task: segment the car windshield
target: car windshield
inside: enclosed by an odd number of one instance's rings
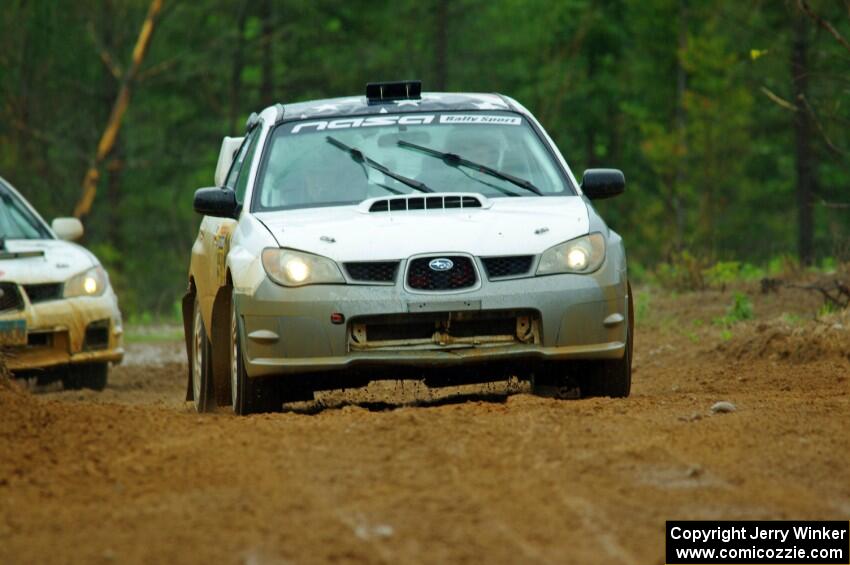
[[[45,227],[15,195],[5,189],[0,184],[0,239],[44,239],[52,237]]]
[[[569,195],[574,193],[551,154],[524,117],[510,112],[476,113],[442,113],[387,115],[309,120],[286,123],[274,129],[259,174],[253,200],[253,211],[354,204],[373,197],[428,192],[475,192],[491,197]]]

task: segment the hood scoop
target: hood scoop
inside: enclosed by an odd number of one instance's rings
[[[488,208],[493,205],[483,195],[472,193],[435,193],[424,195],[409,195],[368,199],[361,203],[358,207],[359,211],[366,213],[399,212],[433,210],[481,208]]]

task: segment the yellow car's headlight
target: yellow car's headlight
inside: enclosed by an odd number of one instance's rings
[[[101,266],[97,266],[76,275],[67,280],[64,286],[64,297],[67,298],[83,296],[99,296],[104,293],[109,284],[108,276],[105,270]]]
[[[542,256],[537,271],[538,275],[561,273],[590,273],[596,271],[602,264],[605,258],[606,249],[603,235],[599,233],[592,233],[555,246],[545,251]]]
[[[311,284],[345,283],[345,279],[336,263],[328,258],[289,249],[267,248],[262,252],[262,263],[267,274],[274,282],[286,286],[301,286]]]

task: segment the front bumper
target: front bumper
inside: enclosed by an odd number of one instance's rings
[[[482,282],[480,287],[470,292],[454,293],[415,293],[405,290],[403,286],[333,285],[284,288],[265,279],[252,294],[233,292],[239,318],[245,366],[249,377],[329,371],[358,367],[446,367],[471,363],[546,360],[621,358],[625,350],[628,319],[625,261],[607,260],[602,269],[590,275],[566,274]],[[517,312],[530,315],[537,325],[534,339],[527,342],[477,343],[474,337],[459,343],[435,343],[428,345],[381,347],[362,350],[352,346],[352,330],[360,321],[384,317],[413,316],[424,313],[458,313],[463,317],[474,318],[476,313]],[[333,324],[330,317],[336,313],[345,315],[345,323]]]
[[[121,362],[124,354],[123,343],[123,327],[115,296],[111,289],[101,296],[51,300],[34,304],[27,302],[23,311],[0,313],[0,320],[26,320],[27,344],[3,347],[4,362],[10,371],[20,371],[47,368],[72,364],[94,362]]]

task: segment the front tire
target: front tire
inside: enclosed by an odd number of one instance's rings
[[[634,311],[631,284],[627,284],[628,296],[627,304],[628,312],[628,321],[626,345],[623,357],[619,359],[597,361],[588,363],[587,370],[582,372],[579,378],[582,397],[604,396],[618,398],[624,398],[630,396],[634,329]]]
[[[537,395],[559,398],[600,397],[624,398],[630,396],[634,325],[634,313],[631,286],[627,285],[628,299],[627,297],[628,322],[625,351],[621,359],[602,360],[572,361],[552,364],[540,368],[534,375],[532,381],[532,392]]]
[[[278,382],[272,378],[249,378],[244,366],[243,354],[239,329],[239,321],[234,298],[231,300],[230,333],[231,357],[230,361],[232,406],[235,413],[239,415],[246,415],[265,412],[275,412],[281,410],[282,402]]]

